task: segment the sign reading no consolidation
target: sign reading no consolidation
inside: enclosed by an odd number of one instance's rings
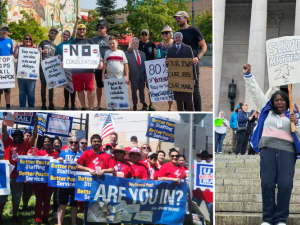
[[[168,61],[169,61],[168,68],[168,91],[185,92],[192,93],[194,90],[193,69],[193,64],[189,61],[192,59],[182,58],[169,58]]]

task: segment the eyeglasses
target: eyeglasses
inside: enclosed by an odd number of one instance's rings
[[[178,155],[170,155],[171,158],[178,158],[180,156]]]
[[[141,36],[147,36],[149,34],[145,33],[142,33]]]
[[[24,38],[24,40],[28,41],[32,41],[32,39],[30,38]]]
[[[116,154],[120,153],[124,153],[124,151],[120,150],[115,150],[114,153]]]
[[[178,21],[184,18],[185,17],[176,17],[174,18],[177,22]]]
[[[80,144],[85,145],[87,145],[87,142],[80,142]]]
[[[82,31],[87,30],[84,28],[80,28],[77,30]]]
[[[143,147],[143,149],[147,149],[150,150],[150,147]]]
[[[161,35],[167,35],[171,32],[167,31],[165,32],[161,32]]]
[[[1,29],[1,31],[8,32],[8,29]]]
[[[71,146],[73,144],[78,144],[78,142],[76,141],[70,141]]]
[[[154,159],[157,160],[157,157],[153,156],[152,157],[151,155],[150,160]]]
[[[137,139],[131,139],[131,141],[135,141],[136,143]]]

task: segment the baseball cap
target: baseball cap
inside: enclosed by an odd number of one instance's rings
[[[147,156],[148,157],[153,156],[151,155],[156,155],[157,157],[157,153],[153,152],[149,152]]]
[[[104,22],[100,22],[97,24],[97,29],[99,26],[106,27],[107,27],[107,24]]]
[[[53,31],[57,33],[58,33],[58,30],[54,27],[52,27],[49,31],[49,32]]]
[[[167,31],[172,32],[172,28],[170,26],[166,25],[167,26],[164,26],[162,31],[160,32],[166,32]]]
[[[148,34],[149,36],[149,30],[147,29],[142,29],[140,33],[141,34],[144,32]]]
[[[180,11],[176,13],[173,17],[173,18],[182,16],[186,18],[189,18],[188,13],[184,11]]]
[[[1,29],[5,28],[9,29],[9,28],[7,24],[3,24],[1,28]]]
[[[77,27],[77,29],[86,29],[86,26],[83,24],[79,24]]]

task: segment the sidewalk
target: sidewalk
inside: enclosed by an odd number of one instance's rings
[[[212,81],[213,83],[212,67],[200,67],[200,90],[202,101],[202,111],[211,112],[213,108],[213,86]],[[64,106],[64,101],[63,88],[59,87],[54,90],[54,104],[57,110],[62,110]],[[17,85],[18,85],[16,81],[16,88],[11,90],[11,110],[19,110],[19,91]],[[41,91],[40,80],[38,80],[36,86],[35,97],[36,95],[35,104],[35,110],[40,110],[41,106]],[[156,111],[168,111],[168,103],[166,102],[153,103]],[[4,93],[1,98],[0,110],[6,110],[5,104]],[[102,95],[101,108],[106,108],[106,103],[104,97],[104,90],[103,88]],[[145,87],[145,102],[149,105],[148,89]],[[133,106],[131,98],[131,90],[132,89],[128,88],[129,99],[131,111]],[[81,105],[76,94],[76,106],[80,111]],[[172,107],[172,111],[177,111],[176,103],[174,100]],[[98,106],[97,105],[97,99],[95,94],[94,107]],[[139,112],[142,108],[142,104],[137,105]],[[86,106],[89,104],[86,98]],[[95,83],[95,91],[96,94],[96,82]],[[48,98],[47,96],[47,102]],[[47,103],[48,108],[48,102]]]

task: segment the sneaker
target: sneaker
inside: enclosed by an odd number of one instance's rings
[[[222,154],[222,152],[219,152],[219,154]]]
[[[63,109],[64,110],[69,110],[69,107],[68,106],[64,106]]]
[[[52,104],[49,106],[49,110],[56,110],[55,106]]]
[[[15,224],[19,225],[20,223],[17,216],[13,216],[12,218],[12,222]]]
[[[73,110],[77,110],[77,107],[74,105],[72,105],[71,108]]]
[[[133,106],[133,110],[136,111],[137,111],[137,105],[135,103]]]
[[[145,103],[143,103],[143,106],[142,111],[147,111],[148,105]]]
[[[48,225],[48,218],[44,218],[43,220],[42,218],[42,224],[44,225]]]
[[[260,225],[271,225],[271,224],[267,222],[264,222]]]
[[[286,223],[281,222],[276,225],[286,225]]]
[[[149,111],[156,111],[153,105],[150,105],[149,107]]]
[[[47,110],[47,108],[45,104],[42,104],[41,110]]]

